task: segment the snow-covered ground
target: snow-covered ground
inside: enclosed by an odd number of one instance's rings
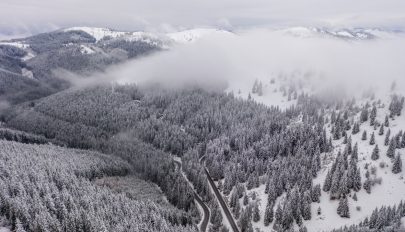
[[[312,215],[316,215],[317,208],[321,206],[322,214],[319,216],[315,216],[311,221],[305,222],[309,231],[321,231],[346,225],[356,224],[364,220],[366,216],[370,216],[373,210],[382,206],[392,206],[399,203],[401,200],[405,200],[405,188],[404,171],[398,174],[392,174],[392,161],[386,156],[387,148],[384,144],[386,129],[384,135],[378,135],[378,129],[375,131],[368,121],[360,125],[360,132],[352,136],[352,144],[358,143],[359,153],[359,161],[358,166],[361,172],[362,182],[364,182],[365,178],[366,169],[364,168],[366,164],[376,168],[375,178],[382,178],[381,184],[374,185],[371,189],[371,194],[366,193],[365,189],[361,189],[357,194],[358,201],[354,201],[352,198],[348,198],[350,211],[350,219],[341,218],[337,215],[336,211],[338,204],[338,200],[330,201],[328,193],[322,192],[321,203],[313,203],[312,208]],[[389,114],[388,108],[390,101],[390,96],[387,92],[387,94],[379,96],[385,108],[377,108],[377,121],[384,122],[385,116]],[[390,124],[391,136],[395,135],[401,130],[405,130],[405,115],[403,114],[399,117],[395,117],[395,120],[390,120]],[[380,156],[378,160],[371,160],[371,155],[374,145],[369,145],[369,139],[372,132],[375,132],[375,140],[380,150]],[[320,183],[322,187],[328,169],[332,164],[329,159],[324,165],[318,176],[314,181],[315,184]],[[336,155],[339,150],[343,151],[345,145],[342,144],[342,139],[332,142],[335,147],[333,154]],[[365,141],[361,140],[362,133],[366,129],[369,138]],[[404,153],[404,149],[397,150],[397,152]],[[383,168],[380,167],[380,162],[385,164]],[[361,100],[358,104],[365,104]],[[355,209],[360,206],[359,210]],[[359,114],[355,116],[359,118]],[[402,155],[403,162],[405,161]]]
[[[88,27],[72,27],[63,30],[66,32],[71,31],[83,31],[87,33],[93,37],[98,41],[108,37],[113,38],[117,38],[124,39],[128,41],[142,41],[148,43],[156,43],[157,41],[161,41],[169,43],[170,41],[181,44],[186,43],[194,42],[199,39],[205,36],[216,34],[231,34],[230,32],[213,28],[198,28],[165,34],[144,32],[140,31],[136,32],[131,32],[117,31],[110,29],[106,28]]]
[[[360,132],[353,136],[350,130],[348,135],[352,135],[352,145],[358,142],[358,151],[359,159],[358,166],[361,171],[362,183],[364,183],[366,170],[364,165],[369,164],[369,170],[374,166],[376,170],[375,175],[371,175],[372,178],[381,178],[381,184],[375,184],[371,189],[371,194],[368,194],[363,188],[356,193],[358,200],[354,201],[351,197],[353,196],[353,191],[348,199],[350,211],[350,218],[342,218],[337,214],[338,200],[330,200],[329,194],[322,191],[320,202],[311,204],[312,214],[312,219],[308,221],[304,221],[304,224],[310,232],[327,231],[347,225],[358,224],[368,216],[370,216],[373,210],[382,206],[392,206],[398,204],[401,200],[405,200],[405,186],[404,171],[398,174],[392,174],[392,161],[386,155],[388,147],[384,145],[385,135],[388,129],[386,127],[383,135],[378,135],[379,127],[375,130],[368,120],[360,125]],[[275,78],[274,84],[270,82],[271,78],[259,78],[256,80],[263,82],[263,95],[252,94],[252,87],[255,79],[250,79],[249,82],[242,83],[232,82],[226,92],[233,92],[235,96],[247,99],[250,93],[252,99],[269,106],[278,106],[282,109],[285,109],[292,105],[297,104],[295,99],[290,100],[280,91],[280,87],[290,82],[286,79]],[[389,115],[388,107],[391,101],[391,93],[388,85],[387,88],[381,88],[380,91],[374,90],[375,100],[369,98],[365,99],[358,94],[356,106],[363,107],[367,102],[371,105],[381,99],[381,102],[377,107],[377,116],[376,121],[383,123],[386,115]],[[326,174],[339,150],[344,151],[343,138],[339,140],[333,140],[334,151],[330,154],[322,154],[322,168],[317,178],[313,180],[314,185],[320,183],[322,188]],[[264,226],[263,220],[265,208],[267,204],[267,194],[264,193],[265,185],[258,187],[248,191],[249,194],[256,191],[260,203],[259,207],[261,214],[261,218],[259,222],[253,224],[254,228],[257,228],[263,231],[272,231],[272,223],[267,227]],[[405,129],[405,112],[400,116],[390,120],[391,137],[400,131]],[[369,141],[372,131],[375,135],[375,140],[380,150],[379,159],[375,161],[371,160],[371,155],[374,145],[369,145]],[[304,92],[309,94],[311,89],[308,85],[296,90],[300,93]],[[366,130],[368,135],[367,140],[363,141],[361,137],[364,130]],[[329,136],[331,128],[329,123],[326,128]],[[360,112],[353,117],[357,121],[359,120]],[[397,149],[396,152],[405,153],[405,149]],[[316,214],[319,206],[321,209],[321,215]],[[404,155],[401,162],[405,162]],[[384,162],[383,168],[379,165]]]
[[[3,218],[5,217],[0,217],[0,232],[11,232],[9,224],[7,220],[8,219]]]
[[[172,33],[168,33],[167,36],[173,40],[178,43],[185,43],[194,42],[199,39],[205,36],[214,35],[229,35],[233,33],[227,31],[211,28],[196,28],[198,29],[194,29],[177,32]]]
[[[382,180],[381,184],[373,185],[369,194],[362,188],[357,194],[358,201],[354,201],[351,197],[349,198],[350,218],[341,218],[336,212],[338,205],[338,200],[330,200],[329,194],[322,191],[321,202],[312,204],[312,219],[303,223],[311,231],[326,231],[346,225],[358,224],[368,216],[370,216],[373,210],[382,206],[392,206],[405,199],[405,186],[404,171],[398,174],[392,174],[392,162],[386,155],[388,146],[384,146],[385,133],[389,130],[386,127],[384,135],[378,135],[378,127],[375,131],[368,121],[360,125],[360,132],[355,135],[348,134],[352,136],[352,145],[358,142],[359,154],[359,161],[358,166],[361,170],[362,182],[364,182],[367,169],[364,168],[367,163],[370,171],[371,167],[376,167],[376,174],[371,176]],[[233,91],[236,96],[247,98],[249,93],[254,100],[270,106],[278,106],[281,108],[286,108],[296,103],[295,99],[288,101],[281,91],[273,91],[280,88],[280,80],[277,80],[272,84],[264,79],[260,79],[263,83],[263,96],[259,96],[251,93],[252,85],[238,85],[234,83],[227,91]],[[377,117],[376,121],[383,123],[386,115],[389,115],[388,107],[391,100],[391,93],[387,92],[378,92],[375,100],[367,99],[357,101],[357,105],[361,107],[368,101],[371,104],[379,99],[382,101],[377,108]],[[335,148],[332,154],[322,154],[323,162],[323,166],[316,179],[314,179],[314,184],[320,183],[322,187],[327,171],[331,166],[338,151],[344,149],[343,139],[332,141]],[[272,224],[266,228],[263,224],[264,211],[267,203],[267,194],[263,193],[266,186],[262,185],[258,188],[253,189],[247,192],[257,192],[260,203],[261,221],[252,224],[263,231],[271,231]],[[391,136],[396,134],[400,131],[405,129],[405,113],[400,116],[390,121]],[[375,161],[371,160],[371,153],[375,146],[369,144],[369,139],[373,131],[380,151],[380,158]],[[366,141],[361,140],[362,133],[366,129],[369,138]],[[321,208],[321,215],[317,215],[318,206]],[[330,123],[327,127],[327,131],[330,132]],[[403,149],[397,150],[397,152],[404,153]],[[354,118],[358,120],[360,112]],[[404,155],[401,162],[405,162]],[[383,168],[379,165],[384,162]]]
[[[0,42],[0,45],[6,45],[15,47],[23,49],[25,49],[29,48],[29,45],[21,42]]]

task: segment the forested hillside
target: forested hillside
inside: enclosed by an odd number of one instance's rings
[[[93,149],[118,156],[129,162],[135,172],[139,173],[146,179],[158,184],[171,203],[198,218],[191,188],[176,169],[170,154],[182,157],[185,173],[198,193],[211,208],[210,228],[214,231],[223,230],[227,220],[222,214],[207,182],[204,168],[206,167],[227,201],[241,231],[251,231],[254,227],[263,229],[270,227],[278,231],[297,229],[306,230],[306,224],[322,212],[310,206],[325,204],[327,194],[333,201],[340,201],[337,215],[348,217],[347,198],[372,184],[370,174],[364,173],[358,157],[364,152],[349,137],[357,132],[358,123],[364,123],[370,117],[361,116],[358,121],[349,115],[368,114],[374,120],[375,110],[369,105],[362,109],[354,106],[352,100],[346,103],[326,101],[304,93],[297,93],[296,104],[284,110],[259,104],[252,100],[243,100],[230,94],[209,92],[200,89],[188,90],[169,90],[131,85],[109,85],[78,89],[70,89],[37,101],[34,105],[22,104],[3,116],[7,126],[41,135],[64,143],[70,147]],[[394,97],[390,105],[393,119],[400,114],[403,100]],[[398,220],[386,222],[377,228],[399,228]],[[324,183],[317,183],[323,178],[330,159],[335,160]],[[395,212],[399,219],[403,216],[402,205],[396,205]],[[375,215],[386,215],[380,209]],[[257,195],[263,190],[264,196]],[[402,140],[398,134],[399,144]],[[375,128],[381,127],[379,122]]]
[[[8,219],[11,229],[17,231],[141,231],[146,229],[150,231],[195,231],[191,225],[187,226],[181,213],[167,209],[148,201],[137,201],[127,197],[123,194],[117,194],[108,188],[98,186],[90,181],[98,178],[110,176],[123,176],[131,172],[131,166],[121,159],[94,152],[79,150],[69,149],[48,145],[28,145],[15,142],[0,141],[0,187],[0,214]]]

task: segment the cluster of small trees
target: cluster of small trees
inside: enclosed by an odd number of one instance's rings
[[[263,85],[261,81],[259,81],[256,79],[252,88],[252,92],[253,94],[257,94],[258,96],[262,96],[263,94]]]
[[[403,97],[401,97],[395,94],[395,95],[392,96],[392,98],[391,102],[389,106],[390,113],[390,117],[393,118],[396,116],[400,116],[404,103],[405,98]]]
[[[365,218],[359,225],[354,225],[335,230],[332,232],[366,232],[389,231],[400,231],[401,225],[401,218],[405,216],[405,206],[402,201],[397,205],[392,207],[390,206],[382,206],[380,209],[376,208],[370,216]]]

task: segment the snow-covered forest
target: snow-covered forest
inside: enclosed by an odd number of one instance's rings
[[[399,0],[390,2],[361,0],[354,2],[332,0],[327,3],[316,0],[295,1],[251,0],[187,2],[182,0],[145,2],[141,0],[125,0],[113,2],[91,0],[78,2],[68,0],[18,1],[4,0],[0,5],[0,232],[330,232],[398,232],[405,231],[405,94],[405,4]]]

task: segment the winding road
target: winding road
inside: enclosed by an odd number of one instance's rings
[[[234,232],[239,232],[239,230],[235,221],[230,211],[228,206],[222,196],[214,182],[209,172],[205,166],[204,162],[205,156],[203,156],[200,158],[200,162],[204,167],[205,172],[207,176],[209,182],[213,190],[216,197],[219,202],[222,209],[226,216],[228,221]]]
[[[195,190],[193,188],[194,197],[196,201],[201,207],[202,208],[204,213],[202,221],[200,226],[200,230],[201,232],[205,232],[207,228],[210,216],[210,212],[209,209],[206,204],[202,201],[201,197],[197,194]],[[182,167],[182,163],[176,160],[174,160],[174,161],[178,168],[182,173],[185,179],[189,182],[186,176],[183,171]]]

